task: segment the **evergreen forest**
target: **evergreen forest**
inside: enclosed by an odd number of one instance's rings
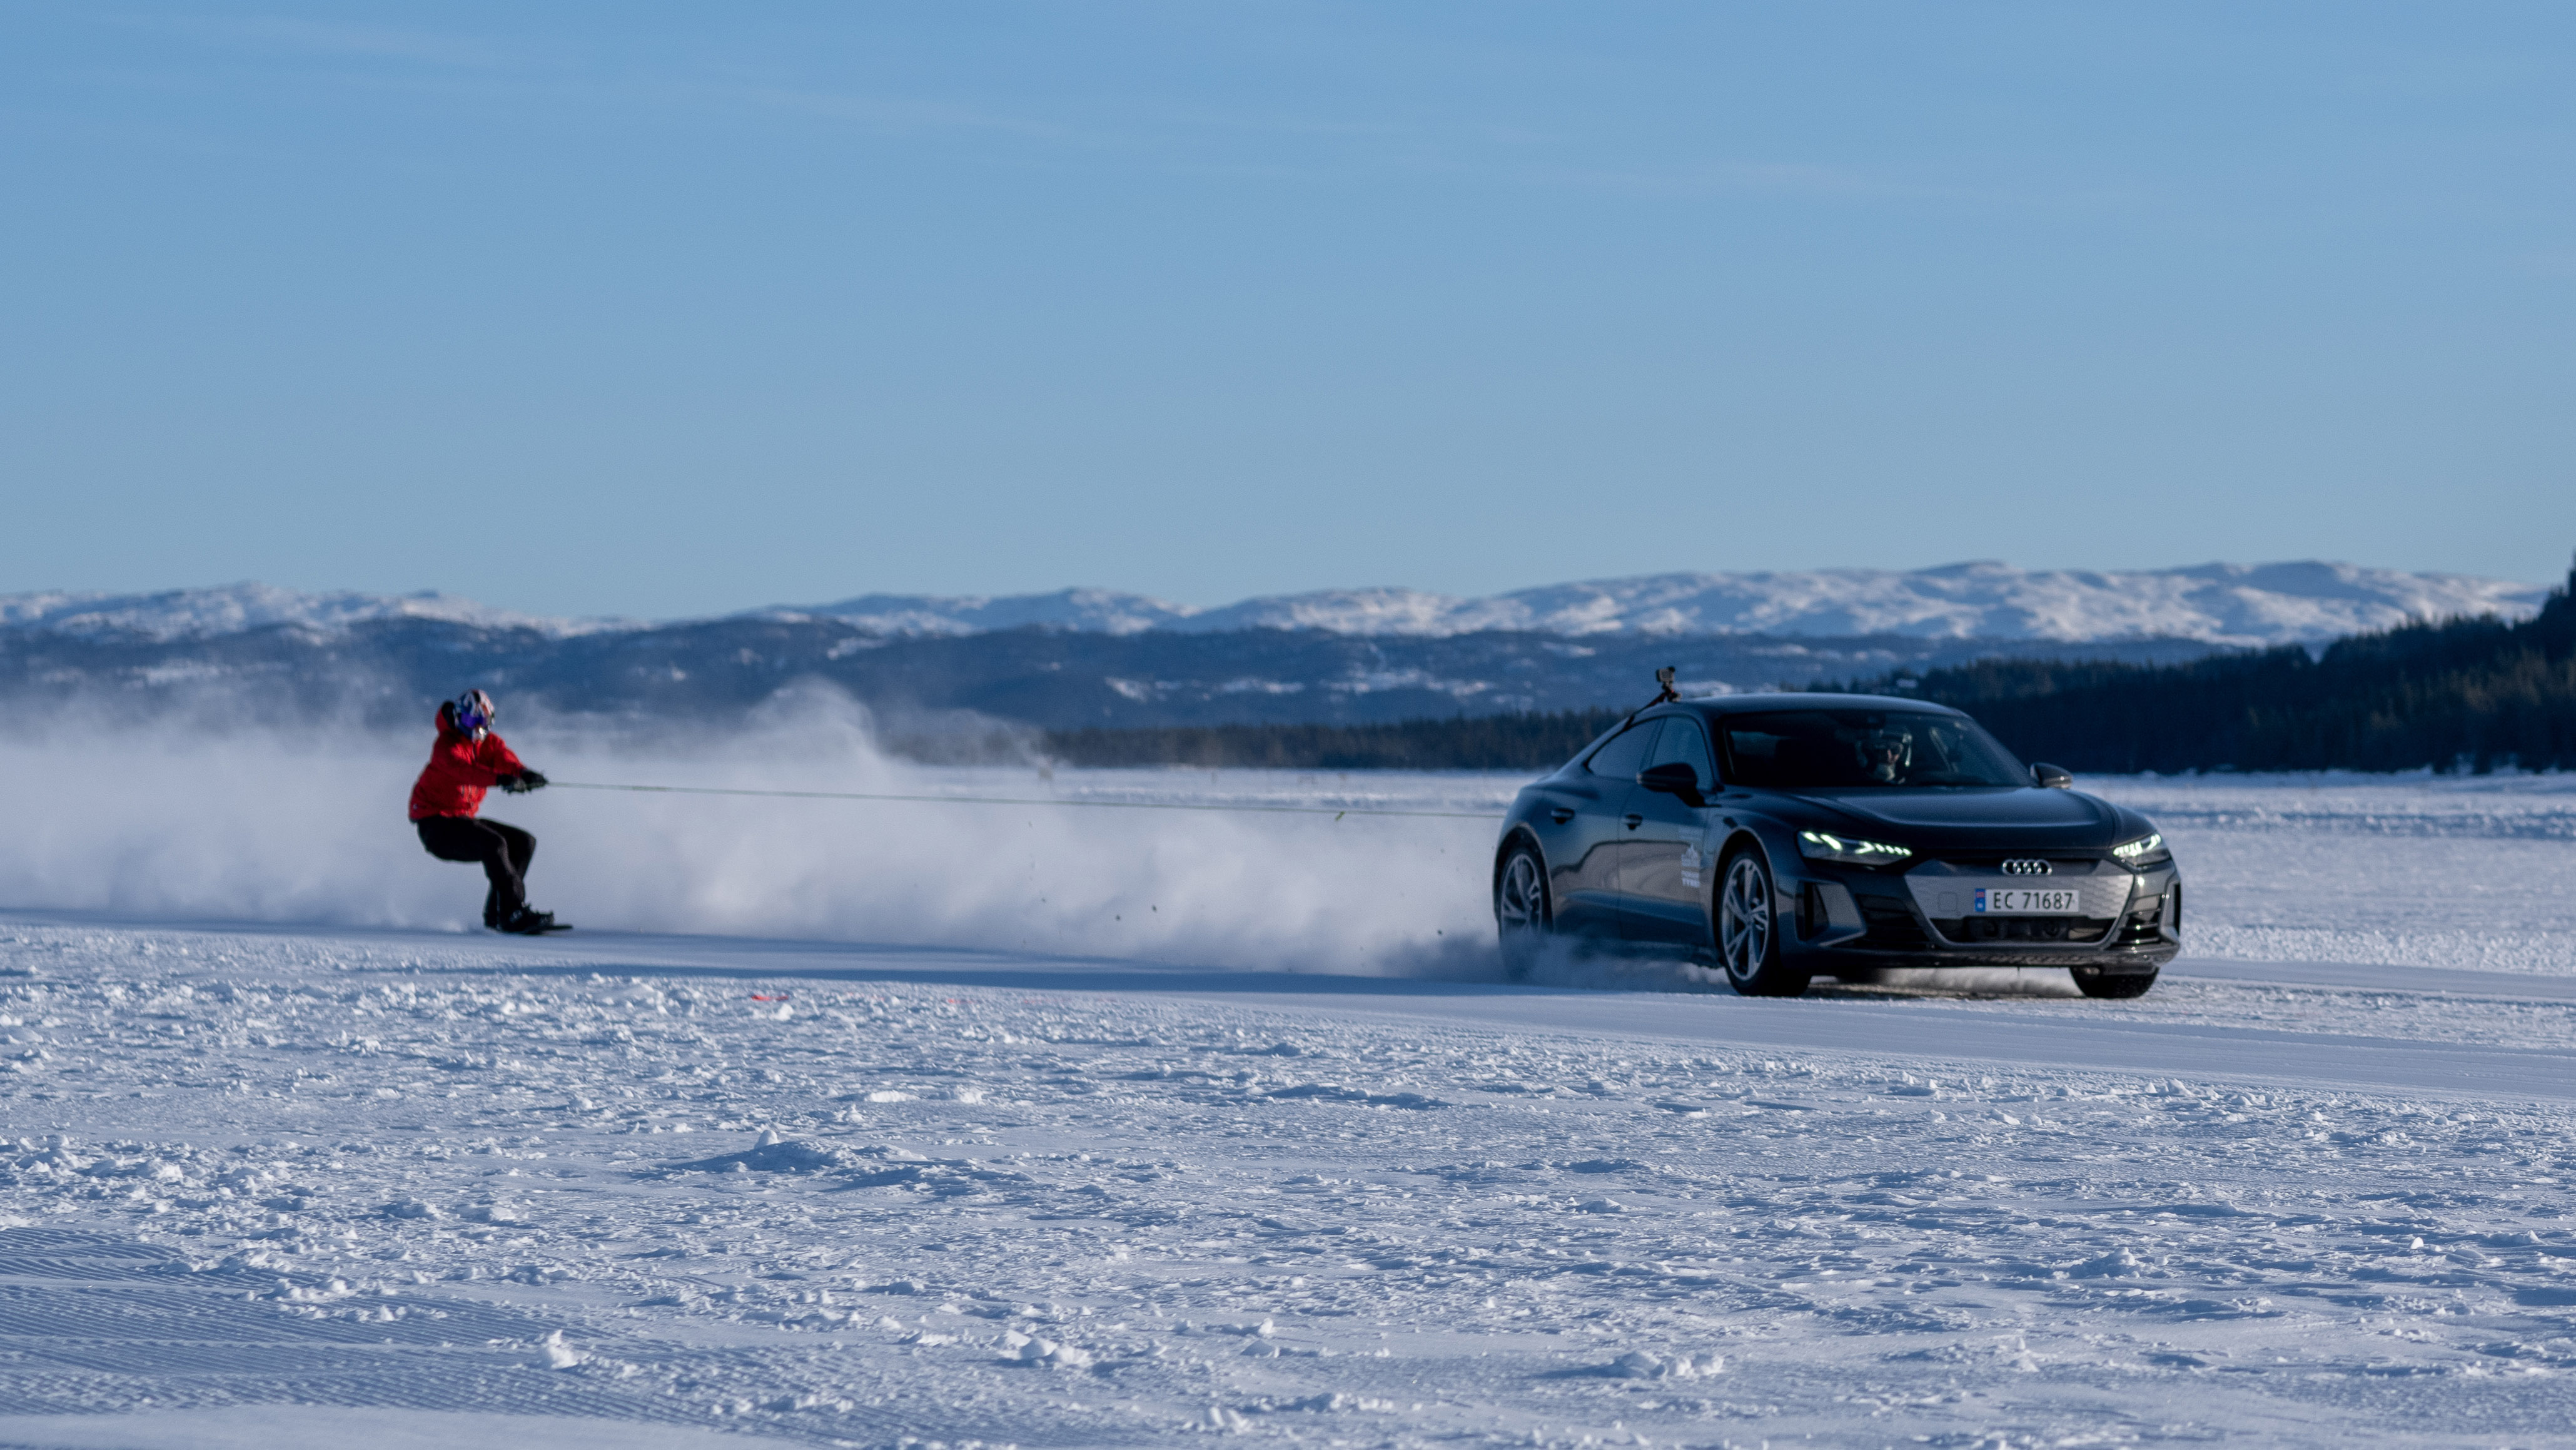
[[[1999,658],[1814,688],[1914,696],[1967,710],[2023,757],[2091,773],[2344,769],[2364,771],[2576,768],[2576,570],[2534,618],[2510,623],[2491,617],[2416,624],[2340,639],[2318,652],[2299,646],[2215,655],[2171,664]],[[1604,708],[1352,724],[1232,724],[1165,728],[1056,730],[1043,735],[1047,754],[1073,765],[1544,771],[1566,760],[1628,711]]]
[[[2116,663],[1991,660],[1855,684],[1852,689],[1913,694],[1971,712],[2023,758],[2099,773],[2344,769],[2364,771],[2576,768],[2576,570],[2566,586],[2552,592],[2538,616],[2512,624],[2491,617],[2418,624],[2340,639],[2316,654],[2295,645],[2161,666]]]
[[[1493,770],[1546,770],[1565,762],[1629,711],[1601,709],[1416,719],[1376,724],[1241,724],[1132,729],[1085,729],[1046,732],[1043,748],[1055,759],[1076,766],[1164,766],[1320,769]]]

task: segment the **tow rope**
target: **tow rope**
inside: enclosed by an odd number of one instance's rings
[[[1336,821],[1347,815],[1494,820],[1501,818],[1501,813],[1382,808],[1244,804],[1233,805],[1050,798],[1014,798],[971,796],[696,787],[557,781],[549,781],[550,788],[648,793],[670,793],[779,798],[966,804],[1329,815]]]

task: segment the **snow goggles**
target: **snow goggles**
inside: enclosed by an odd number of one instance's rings
[[[467,692],[452,703],[452,713],[455,725],[459,731],[469,733],[488,729],[493,715],[493,708],[489,697],[479,690]]]

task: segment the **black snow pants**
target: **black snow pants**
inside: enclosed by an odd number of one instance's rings
[[[490,884],[484,907],[484,923],[495,928],[527,905],[524,877],[531,862],[536,842],[532,833],[500,822],[460,816],[435,816],[416,821],[420,839],[429,853],[441,860],[482,863]]]

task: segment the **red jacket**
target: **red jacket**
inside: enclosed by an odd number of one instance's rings
[[[409,817],[413,822],[436,816],[476,816],[489,788],[502,776],[520,774],[526,768],[498,735],[487,732],[479,743],[468,734],[454,729],[443,705],[437,719],[438,736],[429,762],[416,781],[409,801]]]

